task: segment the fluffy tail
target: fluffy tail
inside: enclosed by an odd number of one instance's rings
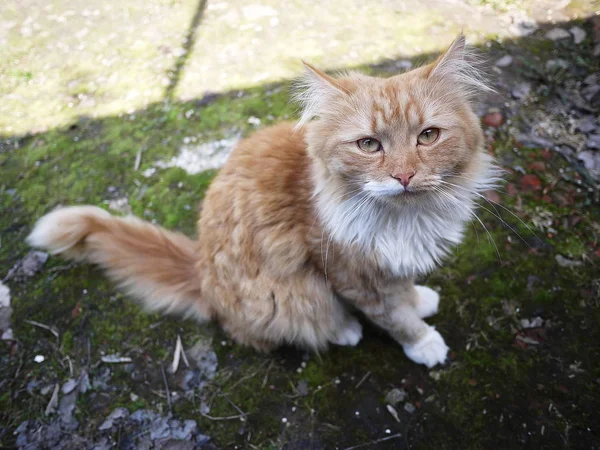
[[[131,294],[141,300],[149,310],[192,315],[201,320],[208,320],[212,316],[209,306],[202,303],[199,274],[196,266],[197,256],[195,243],[181,234],[171,232],[133,217],[118,218],[95,206],[74,206],[55,210],[39,219],[27,240],[30,245],[71,259],[84,260],[97,264],[107,271],[108,275]]]

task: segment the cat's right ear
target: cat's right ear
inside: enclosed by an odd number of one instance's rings
[[[302,111],[297,127],[301,127],[313,118],[319,116],[330,102],[341,95],[345,95],[350,93],[350,91],[341,80],[330,76],[306,62],[302,61],[305,68],[305,73],[294,86],[294,99],[301,105]]]

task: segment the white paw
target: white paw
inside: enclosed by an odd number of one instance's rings
[[[332,341],[335,345],[352,346],[356,346],[362,338],[362,327],[360,323],[355,318],[351,318],[346,321],[341,328],[336,331],[336,335]]]
[[[416,285],[415,288],[418,292],[419,298],[416,305],[416,312],[420,318],[425,318],[434,315],[438,312],[439,298],[440,300],[439,294],[431,288],[424,286]]]
[[[406,356],[416,363],[423,364],[430,368],[438,364],[444,363],[446,359],[449,348],[448,348],[439,332],[430,326],[426,334],[413,344],[404,344],[403,346]]]

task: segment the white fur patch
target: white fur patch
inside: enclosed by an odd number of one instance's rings
[[[419,294],[419,298],[417,302],[416,309],[417,314],[420,318],[424,318],[429,317],[435,315],[438,311],[440,297],[438,293],[429,287],[416,285],[415,288]]]
[[[443,337],[432,327],[428,327],[427,333],[416,342],[413,344],[404,344],[403,348],[407,357],[416,363],[423,364],[430,368],[437,364],[441,364],[445,362],[449,348],[445,343]]]
[[[374,255],[381,267],[389,269],[395,275],[401,277],[413,277],[431,271],[449,251],[451,247],[457,245],[461,242],[465,225],[474,215],[474,210],[481,191],[488,189],[497,179],[496,171],[488,154],[482,154],[482,168],[477,179],[462,187],[458,186],[446,189],[445,195],[434,194],[397,205],[381,202],[381,192],[375,193],[375,184],[345,201],[340,199],[339,191],[329,192],[328,184],[322,181],[318,182],[315,193],[319,215],[330,238],[324,237],[324,249],[329,239],[345,245],[356,245],[365,253]]]

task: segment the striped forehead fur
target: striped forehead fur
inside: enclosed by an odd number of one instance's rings
[[[340,102],[350,102],[357,100],[358,92],[365,94],[382,106],[392,104],[403,105],[404,96],[409,94],[392,88],[397,77],[418,77],[421,82],[410,83],[411,95],[418,108],[422,107],[421,103],[426,101],[429,107],[471,100],[479,93],[493,90],[485,79],[481,59],[473,49],[466,46],[464,35],[459,35],[449,48],[432,63],[385,80],[389,82],[384,85],[377,83],[385,79],[371,77],[355,72],[338,73],[336,77],[332,77],[305,63],[306,69],[302,77],[296,81],[293,87],[293,97],[302,109],[297,127],[301,127],[315,117],[328,116],[339,110]],[[394,98],[389,98],[391,94],[400,95],[399,102]]]

